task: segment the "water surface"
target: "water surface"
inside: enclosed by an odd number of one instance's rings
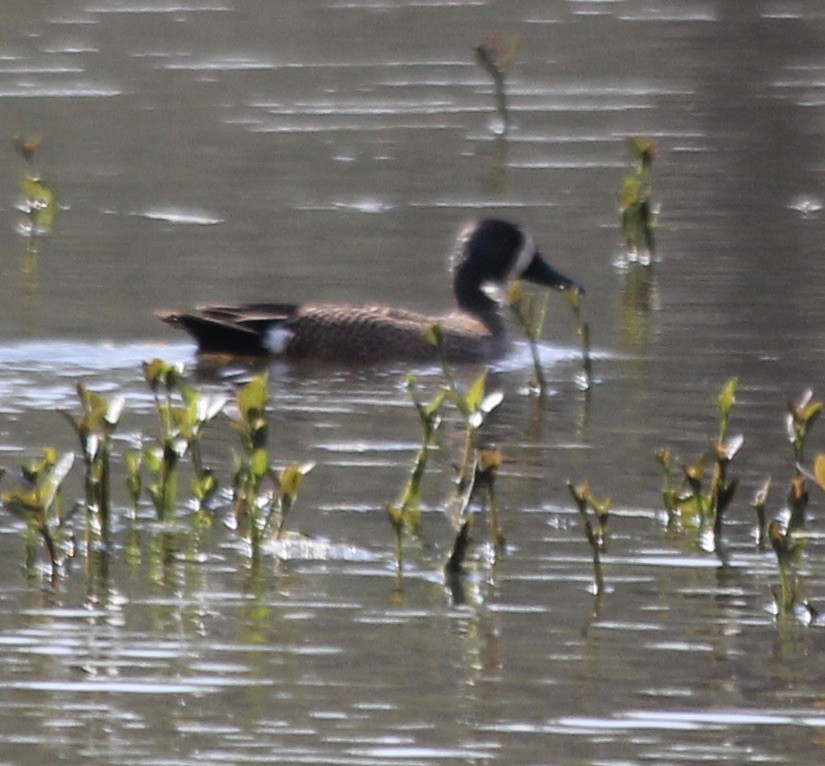
[[[21,574],[22,529],[9,515],[0,523],[0,744],[7,763],[194,764],[473,764],[820,763],[823,738],[821,628],[773,618],[770,588],[778,583],[774,556],[753,546],[751,496],[768,473],[775,477],[770,510],[780,507],[792,469],[783,423],[786,399],[825,380],[822,140],[825,136],[825,10],[820,2],[613,0],[290,0],[6,2],[0,41],[0,128],[5,136],[40,135],[35,164],[58,192],[63,210],[33,264],[25,258],[15,205],[22,163],[9,144],[0,171],[6,276],[0,288],[0,449],[9,468],[49,445],[73,450],[73,435],[56,410],[75,408],[76,379],[127,400],[118,453],[155,426],[139,363],[155,356],[188,362],[201,386],[223,392],[240,369],[196,369],[193,346],[152,317],[153,308],[242,299],[382,301],[436,312],[449,303],[445,256],[459,224],[473,215],[500,215],[524,223],[557,266],[585,283],[599,380],[588,397],[578,390],[576,336],[565,302],[553,295],[542,354],[552,390],[542,404],[523,395],[531,364],[523,344],[490,374],[506,397],[483,434],[505,454],[498,489],[509,550],[494,563],[483,544],[476,550],[461,593],[445,587],[440,569],[452,532],[442,511],[462,437],[457,417],[449,418],[425,488],[425,541],[409,544],[403,593],[394,590],[392,534],[384,511],[405,480],[418,441],[417,418],[404,390],[405,367],[355,369],[275,364],[270,371],[274,461],[316,461],[289,525],[309,538],[254,572],[240,538],[221,521],[169,551],[148,507],[134,525],[119,514],[112,568],[104,582],[91,579],[80,560],[54,590]],[[729,566],[663,527],[656,449],[668,443],[687,461],[701,453],[715,433],[714,396],[732,375],[741,379],[732,427],[747,437],[735,467],[742,483],[726,526]],[[659,261],[648,271],[616,268],[617,190],[629,161],[624,139],[632,134],[655,138],[654,189],[660,202]],[[564,483],[569,477],[613,498],[612,542],[605,564],[609,593],[593,600],[589,551]],[[492,84],[473,60],[472,46],[491,33],[517,34],[522,42],[508,82],[515,127],[504,142],[493,134]],[[806,550],[805,589],[815,606],[825,598],[822,546],[816,535]],[[228,472],[234,436],[224,419],[209,430],[204,451]],[[823,497],[812,491],[812,531],[817,532]],[[416,369],[427,390],[438,385],[438,370]],[[81,492],[78,473],[66,493]],[[824,444],[815,431],[809,454]]]

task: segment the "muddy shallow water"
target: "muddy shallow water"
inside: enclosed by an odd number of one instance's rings
[[[459,224],[471,216],[498,215],[524,223],[556,266],[586,284],[597,382],[588,396],[575,385],[580,363],[574,327],[564,300],[552,295],[542,354],[551,392],[541,404],[524,394],[531,358],[523,342],[489,376],[506,397],[482,433],[504,456],[497,489],[509,549],[494,561],[483,544],[476,549],[460,594],[445,587],[440,568],[453,533],[441,510],[463,435],[456,415],[449,415],[425,485],[424,540],[408,542],[404,589],[395,591],[393,540],[384,505],[397,497],[416,451],[419,424],[403,385],[409,369],[271,365],[272,460],[316,462],[288,525],[308,539],[251,570],[247,549],[219,512],[212,529],[183,532],[172,550],[148,507],[132,524],[120,475],[116,479],[115,552],[106,578],[92,577],[80,558],[53,589],[22,573],[23,530],[9,514],[0,518],[0,762],[121,764],[476,764],[820,763],[823,740],[821,626],[774,618],[771,591],[778,581],[775,556],[754,546],[751,497],[768,473],[775,480],[768,510],[781,506],[793,466],[783,424],[786,398],[823,390],[823,139],[825,135],[825,6],[818,2],[699,1],[376,0],[7,2],[0,37],[0,130],[43,138],[33,163],[58,193],[62,210],[34,260],[26,257],[15,206],[23,163],[9,143],[0,171],[5,278],[0,286],[0,454],[10,469],[48,445],[73,450],[73,434],[56,410],[76,410],[76,380],[128,402],[116,445],[118,456],[156,425],[140,362],[156,357],[188,363],[194,382],[210,391],[226,391],[241,367],[199,368],[191,344],[151,316],[154,308],[243,299],[381,301],[435,312],[450,304],[445,255]],[[702,452],[716,431],[714,396],[732,375],[741,380],[730,428],[747,439],[734,467],[742,483],[726,521],[727,567],[664,524],[655,450],[667,444],[688,461]],[[626,136],[655,138],[654,195],[661,204],[658,259],[650,270],[617,268],[617,189],[629,166]],[[594,600],[589,550],[565,485],[586,479],[613,504],[604,596]],[[493,32],[519,36],[520,46],[507,83],[514,126],[505,142],[494,135],[492,84],[473,59],[472,46]],[[804,585],[814,607],[825,602],[825,558],[818,533],[824,498],[812,488]],[[209,427],[204,448],[228,479],[235,436],[224,418]],[[415,369],[428,392],[440,383],[437,369]],[[815,426],[808,455],[825,448]],[[82,491],[77,467],[65,492]]]

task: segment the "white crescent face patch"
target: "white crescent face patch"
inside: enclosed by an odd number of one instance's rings
[[[522,232],[523,242],[515,260],[513,266],[508,274],[508,280],[514,280],[519,279],[523,273],[529,266],[536,252],[535,244],[531,236],[525,232]]]
[[[288,328],[281,325],[275,325],[267,330],[265,336],[264,345],[272,354],[283,354],[286,350],[287,346],[294,336],[294,332]]]

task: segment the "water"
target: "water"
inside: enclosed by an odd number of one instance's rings
[[[460,222],[473,215],[505,215],[526,225],[555,264],[587,285],[597,384],[588,398],[577,389],[577,344],[565,301],[552,298],[543,354],[552,391],[542,405],[523,395],[531,364],[524,345],[491,372],[490,384],[506,395],[483,434],[504,453],[498,491],[509,551],[492,565],[488,549],[478,546],[461,592],[446,587],[439,569],[453,532],[441,511],[463,436],[451,416],[425,485],[424,542],[408,544],[404,592],[394,591],[392,534],[383,508],[401,489],[416,448],[419,424],[404,389],[405,367],[361,369],[272,365],[273,460],[316,461],[288,526],[307,534],[253,570],[239,537],[221,523],[168,541],[145,510],[135,525],[118,513],[115,557],[105,581],[89,578],[81,562],[52,590],[22,576],[22,528],[7,514],[0,519],[0,750],[3,763],[193,764],[473,764],[821,763],[821,627],[774,619],[775,558],[753,546],[751,495],[769,473],[775,480],[768,509],[781,506],[792,464],[783,426],[786,400],[823,381],[823,107],[825,6],[818,2],[658,0],[540,2],[536,0],[66,1],[6,2],[0,40],[0,129],[4,135],[40,135],[35,165],[57,190],[63,209],[34,263],[25,259],[14,204],[22,163],[9,146],[0,173],[5,278],[0,286],[0,452],[10,468],[49,445],[73,450],[73,435],[56,410],[76,410],[75,380],[127,399],[117,454],[155,426],[139,363],[155,356],[194,365],[193,346],[151,316],[154,308],[246,299],[384,301],[436,312],[449,303],[444,256]],[[656,449],[668,444],[687,461],[699,456],[716,430],[713,397],[732,375],[741,378],[731,429],[747,439],[733,466],[742,483],[725,526],[731,564],[724,566],[663,525]],[[628,165],[626,135],[655,138],[654,189],[662,208],[653,273],[616,268],[616,191]],[[614,498],[604,597],[592,598],[590,556],[566,481],[590,480],[597,495]],[[470,51],[481,38],[500,31],[522,40],[507,88],[515,127],[505,143],[493,136],[493,89]],[[822,495],[813,488],[804,587],[814,606],[823,602]],[[234,435],[222,419],[207,431],[205,454],[228,470]],[[222,391],[242,368],[193,371],[207,390]],[[416,369],[426,390],[438,384],[437,370]],[[815,428],[808,458],[824,445]],[[76,468],[66,494],[82,491]]]

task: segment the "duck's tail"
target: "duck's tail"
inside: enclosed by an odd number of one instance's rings
[[[237,305],[216,305],[200,306],[188,312],[162,310],[154,312],[156,316],[169,325],[182,328],[194,338],[201,353],[216,353],[249,356],[262,356],[271,354],[273,350],[270,344],[271,330],[284,325],[295,313],[297,308],[294,304],[253,303]]]

